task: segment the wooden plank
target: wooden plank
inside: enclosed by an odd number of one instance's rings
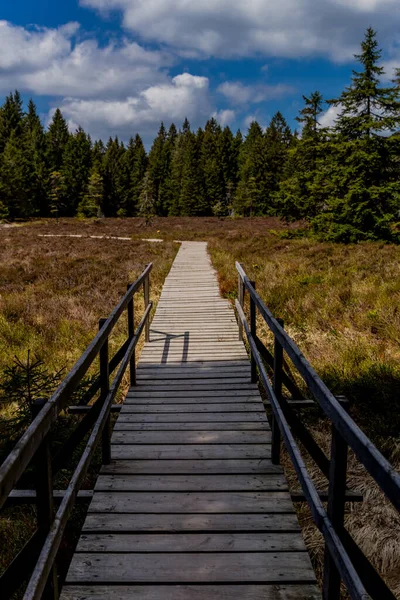
[[[140,423],[184,423],[196,419],[197,423],[218,422],[259,422],[268,423],[265,412],[261,412],[243,413],[239,412],[221,413],[186,413],[182,414],[176,413],[128,413],[124,404],[117,421]]]
[[[85,533],[92,532],[113,533],[118,532],[123,533],[165,531],[175,532],[180,531],[193,532],[197,531],[208,532],[222,531],[235,532],[243,531],[248,532],[279,531],[290,532],[301,532],[295,512],[280,514],[275,513],[231,514],[133,514],[120,513],[117,518],[111,513],[89,513],[82,528]]]
[[[182,406],[183,411],[186,404],[193,405],[203,403],[206,399],[203,397],[171,397],[173,396],[157,398],[145,398],[138,396],[140,397],[127,398],[125,401],[126,407],[132,404],[149,406],[156,405],[178,404]],[[239,403],[248,402],[253,403],[258,400],[256,396],[240,396],[234,397],[229,396],[223,397],[207,398],[207,404]],[[122,405],[118,405],[119,410]]]
[[[206,432],[202,431],[158,431],[153,432],[133,431],[129,432],[125,431],[114,431],[112,438],[112,444],[146,444],[150,445],[169,444],[189,445],[194,444],[256,444],[271,443],[271,432],[267,431],[210,431]]]
[[[171,548],[176,552],[270,552],[293,551],[301,552],[306,550],[301,536],[294,533],[254,533],[219,533],[211,535],[202,533],[198,534],[176,534],[172,533],[162,534],[86,534],[81,537],[77,547],[77,552],[133,553],[142,552],[171,552]]]
[[[229,389],[207,390],[199,389],[183,390],[167,390],[153,389],[150,391],[143,387],[138,388],[136,387],[130,388],[126,397],[127,400],[135,398],[142,398],[150,400],[160,398],[209,398],[207,399],[221,398],[252,397],[260,400],[260,396],[257,390],[251,387],[249,388]]]
[[[114,460],[139,459],[157,459],[161,460],[168,459],[220,459],[229,458],[233,459],[248,458],[258,458],[256,459],[270,458],[271,454],[271,450],[270,445],[253,444],[195,445],[179,446],[181,445],[120,445],[112,444],[112,457]]]
[[[206,413],[243,412],[247,413],[256,412],[261,412],[264,410],[261,401],[256,402],[248,402],[222,403],[218,404],[214,403],[197,403],[196,405],[186,404],[183,406],[179,404],[149,405],[137,405],[132,403],[124,404],[121,410],[121,414],[134,413],[178,413],[182,414],[193,413]]]
[[[277,465],[273,465],[270,459],[230,459],[216,460],[218,459],[204,460],[197,459],[191,460],[182,460],[176,459],[159,461],[157,460],[134,460],[113,461],[108,465],[103,465],[101,469],[101,474],[138,475],[149,474],[170,475],[183,474],[187,475],[200,474],[216,474],[220,475],[233,474],[283,474],[282,466]]]
[[[318,586],[309,584],[273,585],[258,584],[244,585],[237,584],[229,585],[201,585],[159,585],[155,586],[139,585],[124,586],[94,585],[83,586],[79,585],[65,585],[60,600],[109,600],[206,600],[254,600],[320,600],[321,596]]]
[[[67,577],[68,583],[79,583],[96,581],[96,583],[142,583],[211,582],[215,583],[234,582],[267,582],[271,583],[292,582],[297,583],[303,581],[309,583],[315,582],[315,578],[308,555],[304,552],[270,553],[232,553],[192,554],[178,553],[156,554],[136,554],[134,558],[129,554],[75,553]]]
[[[162,364],[156,363],[152,366],[148,364],[143,364],[139,362],[137,369],[138,371],[151,369],[156,368],[162,371],[174,370],[178,368],[181,370],[204,368],[210,368],[217,369],[215,368],[225,367],[228,369],[234,369],[238,367],[249,367],[249,363],[247,359],[246,360],[236,361],[215,361],[209,364],[208,361],[204,361],[188,363],[178,367],[174,365]]]
[[[254,492],[137,492],[133,493],[125,492],[95,492],[88,512],[109,512],[114,514],[123,513],[193,513],[293,513],[293,506],[289,493],[280,491],[268,492],[252,491]]]
[[[195,430],[210,431],[225,431],[256,430],[271,431],[268,422],[227,422],[205,422],[159,423],[145,423],[127,422],[120,417],[114,427],[114,431],[132,431],[136,430],[143,431],[191,431]]]
[[[287,491],[288,487],[285,478],[282,474],[215,475],[204,474],[200,475],[132,475],[105,475],[101,474],[98,479],[94,491],[149,491],[209,491]]]

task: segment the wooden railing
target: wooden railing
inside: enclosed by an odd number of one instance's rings
[[[271,410],[272,432],[272,461],[276,464],[280,463],[281,437],[290,457],[302,489],[302,493],[310,508],[313,519],[324,538],[325,546],[323,584],[323,596],[325,600],[337,600],[340,596],[341,581],[345,585],[351,598],[357,600],[370,597],[379,600],[396,600],[394,595],[374,568],[344,526],[345,501],[353,499],[346,489],[348,447],[352,449],[354,453],[396,509],[400,512],[400,476],[350,417],[343,403],[331,393],[285,330],[283,321],[274,317],[255,290],[255,283],[250,281],[240,264],[236,263],[238,274],[238,298],[236,302],[239,324],[239,336],[241,340],[244,328],[250,348],[252,382],[261,381]],[[310,400],[303,397],[288,367],[287,357],[306,384],[310,393],[331,423],[331,450],[329,459],[315,440],[302,420],[298,410],[303,406],[310,406]],[[324,493],[317,490],[307,468],[296,440],[301,443],[328,481],[328,491]],[[257,334],[257,314],[259,314],[274,335],[274,354],[270,353]],[[248,323],[244,310],[245,291],[249,293],[250,307],[250,317]],[[292,398],[282,392],[284,385]],[[323,504],[324,499],[328,501],[326,510]],[[271,380],[268,371],[273,372]]]
[[[103,464],[109,464],[111,456],[110,449],[111,429],[110,412],[125,371],[130,367],[130,384],[135,385],[135,348],[144,329],[147,341],[149,337],[151,303],[149,298],[151,263],[133,284],[129,285],[126,293],[107,319],[100,319],[99,331],[50,399],[36,402],[34,406],[33,421],[4,462],[0,469],[0,507],[24,502],[37,503],[37,530],[0,578],[0,598],[4,600],[11,597],[24,581],[30,577],[24,595],[24,600],[57,599],[59,594],[56,558],[72,509],[77,501],[87,502],[91,497],[91,491],[79,491],[96,449],[101,442]],[[62,410],[67,408],[73,394],[98,356],[99,358],[99,375],[81,401],[85,406],[83,417],[59,451],[53,457],[51,452],[50,437],[53,426]],[[89,438],[65,491],[53,490],[54,475],[64,466],[78,446],[90,431]],[[109,338],[124,311],[127,311],[127,340],[113,358],[109,361]],[[26,490],[14,489],[32,462],[34,466],[36,490]],[[134,325],[134,295],[143,287],[144,296],[144,314],[135,331]],[[99,397],[89,406],[90,402],[99,391]],[[54,508],[55,502],[61,502],[56,513]],[[116,373],[110,385],[110,375],[117,369]]]

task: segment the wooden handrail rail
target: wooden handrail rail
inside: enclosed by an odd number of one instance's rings
[[[42,494],[45,501],[49,500],[49,510],[44,514],[45,520],[38,522],[37,535],[32,538],[0,578],[0,586],[5,597],[10,597],[20,583],[13,575],[19,569],[24,572],[24,579],[36,563],[24,595],[25,600],[41,599],[47,585],[52,585],[52,597],[58,597],[55,561],[65,528],[98,443],[102,440],[103,461],[108,461],[110,456],[110,415],[115,397],[128,366],[132,369],[136,346],[145,328],[148,337],[151,310],[153,305],[149,298],[149,277],[153,264],[149,264],[137,280],[129,288],[108,318],[99,322],[99,331],[49,400],[41,404],[38,414],[4,462],[0,469],[0,508],[6,503],[15,485],[38,452],[48,446],[48,434],[60,411],[68,405],[70,398],[96,357],[100,355],[100,376],[91,387],[93,395],[101,388],[100,396],[92,406],[91,413],[81,420],[53,461],[49,449],[44,467],[48,470],[43,485],[38,486],[35,495],[38,503]],[[52,463],[58,471],[64,459],[69,457],[77,445],[90,430],[90,435],[78,464],[63,495],[55,517],[53,511],[53,484]],[[125,308],[128,313],[128,338],[110,361],[108,355],[108,339]],[[133,299],[142,284],[144,288],[145,311],[135,331]],[[114,370],[120,364],[110,387],[109,382],[110,367]],[[36,556],[28,561],[24,557],[36,549]]]
[[[67,406],[70,397],[86,373],[113,329],[120,316],[138,289],[149,276],[153,264],[149,264],[140,276],[131,286],[105,322],[101,329],[72,368],[49,400],[27,429],[0,468],[0,508],[3,506],[8,496],[29,464],[50,429],[51,425],[57,418],[60,411]]]
[[[246,288],[268,326],[290,358],[324,412],[353,450],[360,461],[365,467],[397,510],[400,511],[400,476],[385,457],[377,449],[340,404],[332,393],[323,382],[297,346],[269,310],[255,290],[240,264],[236,262],[236,267]]]
[[[305,498],[309,505],[313,519],[325,540],[324,584],[323,595],[324,599],[340,598],[340,579],[345,583],[351,598],[360,600],[368,597],[394,599],[393,594],[345,529],[343,521],[346,496],[346,480],[347,446],[351,447],[360,461],[372,476],[389,499],[398,510],[400,505],[400,476],[355,423],[319,377],[280,323],[267,308],[240,264],[236,263],[239,279],[239,300],[235,301],[239,322],[247,337],[252,358],[257,367],[261,381],[272,409],[273,420],[277,423],[298,478]],[[261,341],[257,336],[253,307],[252,314],[252,326],[248,323],[244,310],[244,299],[240,289],[249,291],[251,306],[256,307],[274,335],[275,341],[275,350],[285,351],[332,424],[332,436],[331,459],[327,465],[321,462],[322,470],[329,480],[328,503],[326,511],[307,469],[293,434],[295,432],[305,448],[318,464],[322,456],[317,453],[314,440],[290,407],[288,401],[276,393],[267,373],[260,350]],[[279,463],[279,435],[272,451]],[[292,425],[302,425],[298,431],[294,426],[292,433]]]

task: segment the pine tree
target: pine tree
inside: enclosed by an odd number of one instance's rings
[[[364,69],[360,72],[353,71],[352,83],[337,100],[332,100],[330,104],[343,106],[336,123],[335,131],[330,140],[330,146],[324,166],[324,170],[317,173],[315,184],[321,185],[321,176],[326,182],[322,213],[315,217],[313,224],[314,229],[318,235],[330,240],[353,241],[360,239],[391,238],[390,223],[398,209],[398,198],[400,198],[400,185],[396,168],[398,158],[391,153],[395,147],[384,134],[394,130],[399,121],[399,117],[396,100],[398,91],[392,87],[381,87],[379,79],[384,70],[378,63],[381,53],[378,47],[375,32],[369,27],[361,46],[361,54],[355,56]]]
[[[3,219],[6,214],[12,220],[29,218],[37,214],[37,208],[34,203],[34,188],[35,180],[30,151],[25,135],[17,135],[16,131],[13,131],[5,146],[4,151],[1,157],[0,170],[0,203],[2,206]]]
[[[32,197],[31,201],[36,213],[44,216],[48,216],[47,185],[48,172],[46,160],[46,150],[44,129],[37,112],[34,102],[30,99],[28,106],[28,110],[23,122],[23,133],[28,155],[30,158],[32,173],[31,191]]]
[[[204,198],[199,208],[200,214],[208,215],[212,213],[214,207],[225,204],[226,192],[221,151],[221,140],[222,132],[220,127],[216,120],[213,118],[206,122],[201,147],[201,168],[203,173],[204,189]]]
[[[145,175],[141,187],[141,191],[139,199],[139,215],[144,217],[146,226],[151,224],[151,220],[156,214],[156,201],[155,188],[154,183],[151,178],[150,171],[148,170]]]
[[[17,138],[21,135],[23,127],[23,119],[24,115],[22,105],[22,99],[18,91],[13,92],[15,93],[10,93],[6,98],[4,103],[0,110],[0,153],[3,152],[7,142],[13,133],[14,133]]]
[[[60,216],[65,206],[64,198],[65,188],[65,184],[63,176],[59,171],[53,171],[50,175],[50,211],[51,215],[55,217],[58,225]]]
[[[102,217],[101,206],[103,198],[103,179],[96,169],[92,169],[89,179],[86,193],[78,206],[77,215],[80,217]]]
[[[155,199],[156,209],[157,214],[161,215],[165,214],[167,208],[164,207],[165,198],[163,196],[165,182],[167,177],[168,169],[167,142],[167,133],[164,125],[162,122],[160,128],[150,150],[148,160],[148,165],[149,175],[153,183]]]
[[[265,171],[265,140],[262,129],[258,123],[254,121],[250,125],[247,135],[241,146],[239,156],[239,181],[234,199],[234,211],[236,215],[249,216],[250,206],[252,215],[259,214],[262,203],[261,186]],[[248,192],[247,192],[251,180],[252,192],[250,203]]]
[[[66,144],[63,155],[63,162],[61,170],[65,187],[64,199],[65,207],[65,215],[70,216],[75,215],[78,206],[86,193],[91,166],[92,161],[91,142],[90,138],[80,126],[73,135],[70,135]]]
[[[174,202],[174,196],[172,176],[172,158],[178,138],[178,134],[177,129],[174,123],[172,123],[169,128],[164,150],[165,162],[165,176],[160,189],[160,194],[162,198],[162,204],[163,206],[162,215],[166,216],[170,214],[171,208]]]
[[[202,175],[200,165],[200,149],[196,135],[190,131],[186,131],[184,134],[185,145],[184,143],[184,152],[182,158],[182,165],[181,180],[179,204],[181,216],[200,216],[204,215],[204,189],[202,183]]]
[[[321,179],[316,185],[317,172],[321,169],[321,173],[325,171],[323,162],[328,159],[329,149],[327,142],[327,131],[319,124],[319,117],[323,111],[323,96],[317,91],[312,93],[309,97],[303,96],[305,105],[296,120],[303,125],[301,138],[292,137],[287,156],[287,161],[282,174],[282,179],[277,196],[277,213],[289,220],[293,220],[314,217],[324,204],[324,195],[323,191],[326,187]]]
[[[56,109],[46,135],[47,151],[47,157],[50,171],[60,171],[63,163],[63,157],[65,149],[70,136],[67,123],[64,118],[60,110]]]
[[[350,86],[343,91],[339,98],[330,100],[330,104],[341,108],[335,129],[348,140],[359,139],[383,132],[393,131],[400,122],[400,117],[394,109],[397,94],[395,87],[380,87],[380,79],[384,73],[384,69],[378,63],[382,53],[378,46],[375,30],[369,27],[361,44],[361,54],[355,55],[355,59],[363,66],[361,71],[353,71],[352,81]]]
[[[106,148],[103,164],[103,178],[104,190],[102,211],[106,217],[116,216],[121,208],[123,208],[123,202],[125,186],[124,185],[126,179],[125,174],[124,156],[126,151],[123,144],[119,142],[117,136],[115,139],[109,138]]]

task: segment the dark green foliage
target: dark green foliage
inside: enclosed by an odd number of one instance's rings
[[[74,216],[80,203],[85,195],[92,161],[90,137],[86,134],[82,128],[78,128],[74,134],[70,135],[66,144],[63,156],[63,162],[61,172],[63,176],[65,188],[65,212],[66,216]]]
[[[32,406],[35,401],[41,398],[48,398],[57,386],[65,369],[64,368],[55,373],[49,373],[45,367],[43,361],[39,359],[32,360],[29,349],[26,362],[22,361],[18,357],[14,357],[14,362],[10,367],[6,367],[2,374],[0,388],[0,401],[6,403],[16,403],[17,407],[17,412],[13,424],[19,427],[31,421],[32,417]]]
[[[68,130],[68,126],[60,110],[58,108],[54,114],[46,136],[47,148],[47,158],[50,171],[58,171],[62,168],[64,152],[70,135]]]

